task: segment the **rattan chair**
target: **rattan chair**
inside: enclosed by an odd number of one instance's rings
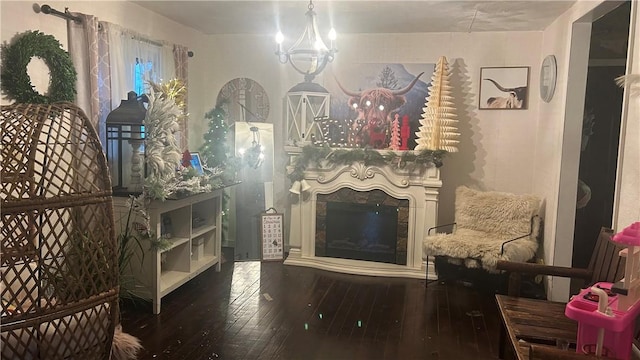
[[[1,323],[2,359],[108,359],[118,318],[118,277],[117,248],[114,226],[110,179],[105,158],[95,130],[81,109],[70,103],[50,104],[17,104],[1,107],[0,123],[2,167],[0,196],[2,220],[1,279],[2,312]]]

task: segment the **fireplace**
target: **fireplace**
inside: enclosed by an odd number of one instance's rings
[[[288,235],[288,257],[284,260],[285,265],[307,266],[327,270],[361,275],[424,278],[427,265],[431,274],[435,274],[431,263],[427,264],[422,259],[422,241],[428,228],[436,225],[438,196],[441,185],[438,168],[422,166],[399,168],[393,165],[368,165],[358,162],[347,165],[323,164],[317,167],[308,167],[304,173],[304,179],[309,185],[309,189],[298,195],[291,195],[290,221]],[[368,238],[360,233],[372,225],[357,225],[367,223],[367,218],[381,215],[385,215],[374,222],[386,230],[376,230],[379,234]],[[301,147],[286,147],[291,159],[301,154]],[[379,206],[378,215],[373,209]]]
[[[407,220],[409,201],[405,199],[397,199],[380,190],[373,190],[365,192],[356,191],[349,188],[343,188],[331,194],[318,194],[316,204],[316,235],[315,244],[317,256],[379,262],[393,264],[406,265],[407,257],[407,235],[408,225]]]
[[[333,202],[327,204],[326,229],[325,256],[329,257],[390,263],[395,263],[396,259],[397,227],[397,208],[381,205],[360,204]]]

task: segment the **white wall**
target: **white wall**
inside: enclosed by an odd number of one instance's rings
[[[547,200],[546,208],[544,240],[544,258],[546,263],[563,266],[571,266],[575,215],[575,200],[579,154],[572,163],[571,157],[579,152],[582,123],[583,103],[579,102],[580,96],[569,90],[571,81],[581,81],[580,76],[586,76],[586,59],[570,59],[573,38],[573,50],[584,51],[584,41],[588,52],[588,34],[585,40],[584,35],[589,29],[589,23],[617,4],[613,2],[585,0],[578,2],[543,32],[542,55],[552,54],[556,56],[558,64],[558,77],[555,96],[550,103],[539,102],[540,124],[538,129],[534,170],[536,178],[534,192],[543,195]],[[640,155],[639,141],[640,135],[640,98],[625,94],[621,134],[621,151],[619,157],[617,186],[613,225],[617,231],[633,222],[640,220],[639,191],[640,168],[638,164]],[[640,73],[640,51],[638,23],[638,5],[635,1],[632,5],[632,36],[629,49],[628,73]],[[552,300],[565,301],[569,296],[569,280],[564,278],[548,279],[547,285]]]
[[[614,214],[614,222],[616,229],[622,229],[634,222],[640,221],[640,104],[640,91],[633,94],[626,91],[623,107],[622,127],[621,131],[623,135],[620,141],[620,149],[618,167],[618,179],[616,193],[617,195]],[[631,17],[630,40],[627,65],[627,74],[640,74],[640,3],[636,1],[631,4]]]
[[[533,193],[533,169],[535,136],[538,116],[537,109],[539,101],[537,83],[539,74],[535,66],[540,58],[539,49],[541,42],[541,32],[486,32],[482,33],[434,33],[412,34],[354,35],[340,37],[340,51],[331,69],[340,77],[340,64],[369,62],[374,63],[435,63],[440,56],[446,56],[450,67],[461,136],[459,152],[448,155],[441,170],[442,186],[439,209],[439,223],[448,223],[453,221],[454,190],[460,185],[472,185],[482,189],[521,193]],[[530,66],[529,110],[478,110],[478,95],[480,79],[480,68],[488,66]]]
[[[560,204],[558,198],[565,119],[565,112],[571,35],[573,22],[589,10],[577,4],[568,11],[544,31],[543,36],[542,57],[551,54],[556,56],[557,62],[557,78],[555,96],[549,103],[541,102],[539,108],[541,121],[537,130],[536,159],[534,166],[537,181],[535,185],[536,192],[543,194],[546,200],[543,249],[545,263],[566,266],[570,266],[571,262],[573,238],[573,227],[575,212],[575,206],[569,206],[569,211],[565,214],[558,215],[558,207],[565,203]],[[550,278],[547,286],[550,293],[554,292],[553,286],[556,285],[554,300],[568,299],[569,283],[567,279],[556,279],[556,284]],[[577,172],[578,160],[573,164],[566,165],[575,167],[573,185],[577,184]],[[580,137],[576,135],[578,143],[570,144],[575,148],[580,146]],[[575,205],[575,193],[574,198],[564,201]],[[561,235],[556,232],[558,224],[562,227]]]
[[[99,20],[111,22],[145,35],[154,40],[162,40],[186,46],[196,54],[189,61],[189,102],[190,122],[200,122],[204,117],[204,111],[206,107],[203,102],[206,93],[205,89],[209,89],[207,78],[202,75],[211,65],[205,55],[208,44],[203,34],[158,15],[130,2],[120,1],[48,1],[48,5],[57,10],[62,11],[67,7],[73,12],[78,12],[96,16]],[[29,30],[38,30],[46,34],[53,35],[62,45],[66,51],[68,43],[66,21],[58,17],[34,12],[32,7],[34,3],[26,1],[4,1],[0,2],[0,40],[8,42],[17,34]],[[32,76],[32,82],[39,90],[47,87],[49,77],[45,72],[37,73],[29,72]],[[11,102],[3,96],[1,100],[2,105]],[[37,87],[40,83],[44,87]]]
[[[440,56],[446,56],[452,71],[452,81],[456,89],[456,100],[459,105],[461,140],[460,152],[447,156],[441,169],[443,182],[439,222],[446,222],[453,219],[453,192],[458,185],[469,184],[485,189],[522,193],[533,193],[535,179],[533,171],[535,140],[538,117],[538,66],[540,60],[541,32],[491,32],[487,33],[428,33],[420,34],[340,35],[338,41],[339,51],[335,60],[315,81],[322,85],[333,73],[340,77],[341,66],[358,63],[435,63]],[[276,150],[284,145],[283,99],[288,89],[304,79],[287,65],[280,64],[274,54],[275,46],[272,36],[223,36],[212,38],[209,56],[216,65],[212,70],[211,97],[212,105],[219,90],[227,81],[236,77],[248,77],[260,83],[268,94],[271,106],[269,121],[275,122]],[[531,66],[529,110],[495,111],[478,111],[479,72],[481,66]],[[285,184],[283,151],[277,152],[283,157],[276,161],[276,170],[282,170],[275,180],[276,209],[286,208],[288,193]]]

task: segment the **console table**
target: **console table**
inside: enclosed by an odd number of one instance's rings
[[[222,190],[218,189],[211,192],[198,194],[175,200],[153,200],[146,209],[149,215],[151,229],[154,234],[167,237],[171,245],[166,249],[159,251],[149,248],[148,242],[142,245],[144,253],[140,253],[140,249],[135,248],[137,255],[133,256],[135,260],[142,259],[142,262],[133,261],[125,271],[134,281],[121,284],[131,293],[141,298],[151,300],[154,314],[160,313],[162,297],[173,291],[210,267],[215,266],[218,272],[221,267],[221,212]],[[125,198],[114,198],[114,209],[116,222],[122,229],[122,221],[126,221],[129,209]]]

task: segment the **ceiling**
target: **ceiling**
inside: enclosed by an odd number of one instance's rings
[[[548,0],[518,1],[507,0],[495,1],[446,1],[422,0],[406,1],[402,0],[374,1],[353,0],[345,1],[327,1],[317,0],[314,4],[320,30],[323,34],[332,26],[340,33],[399,33],[444,32],[517,31],[543,30],[576,1]],[[201,32],[205,34],[275,34],[279,29],[285,34],[291,33],[298,37],[304,26],[304,15],[309,4],[306,0],[288,1],[237,1],[131,1],[141,6]]]

